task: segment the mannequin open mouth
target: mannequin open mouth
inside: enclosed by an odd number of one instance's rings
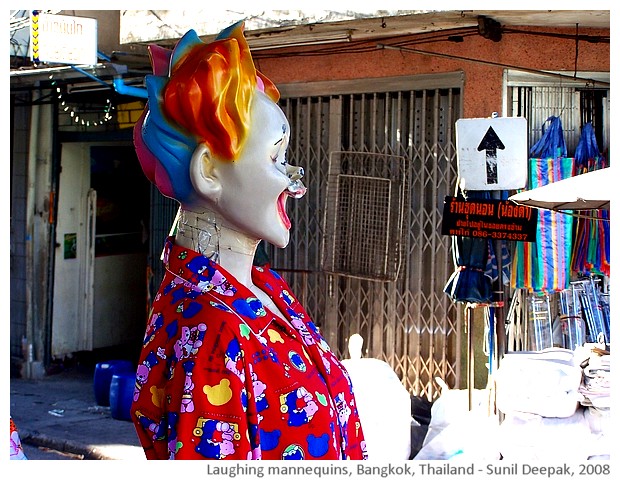
[[[286,212],[286,201],[289,195],[290,195],[286,189],[279,195],[277,202],[277,208],[278,214],[283,224],[287,230],[291,228],[291,222]]]
[[[277,205],[278,213],[286,229],[290,229],[291,223],[289,218],[286,212],[286,201],[288,197],[292,197],[298,199],[304,196],[307,190],[307,189],[303,184],[300,179],[291,182],[287,189],[282,192],[278,198]]]

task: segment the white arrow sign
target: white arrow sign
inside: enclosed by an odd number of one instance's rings
[[[528,158],[527,141],[527,120],[522,117],[503,117],[499,118],[463,119],[457,120],[456,125],[457,159],[461,190],[512,190],[524,188],[527,182],[527,162]]]

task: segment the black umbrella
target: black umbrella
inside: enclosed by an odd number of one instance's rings
[[[483,238],[471,237],[453,236],[453,253],[456,269],[448,280],[443,290],[454,301],[477,303],[487,303],[492,301],[493,288],[491,278],[485,274],[489,258],[489,241]],[[469,198],[488,198],[488,192],[471,191],[466,193]]]
[[[452,300],[457,301],[475,303],[489,303],[492,299],[492,281],[485,273],[489,252],[489,240],[472,237],[462,237],[454,236],[453,241],[453,252],[455,259],[456,269],[450,277],[443,290]]]

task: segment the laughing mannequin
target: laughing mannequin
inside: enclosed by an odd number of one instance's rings
[[[147,459],[320,459],[366,459],[365,444],[350,378],[282,277],[268,267],[253,266],[254,254],[261,239],[283,249],[288,245],[291,223],[286,213],[287,200],[304,196],[303,169],[289,165],[285,159],[291,127],[277,103],[279,94],[274,84],[256,70],[240,22],[223,31],[213,43],[205,44],[190,30],[172,51],[151,47],[152,75],[147,77],[148,104],[134,131],[135,148],[146,176],[167,196],[180,202],[175,234],[166,240],[163,259],[166,272],[150,312],[136,376],[132,417]]]

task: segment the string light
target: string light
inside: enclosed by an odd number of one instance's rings
[[[78,108],[70,106],[64,98],[62,90],[59,86],[56,86],[56,94],[63,112],[65,112],[72,118],[72,124],[86,127],[95,126],[101,126],[113,119],[112,111],[116,109],[112,104],[110,97],[106,99],[106,104],[103,110],[103,116],[99,113],[97,113],[97,119],[93,121],[91,118],[85,117],[88,115],[92,115],[92,113],[80,112]],[[52,82],[52,86],[56,85],[56,81],[53,81],[53,75],[48,76]]]

